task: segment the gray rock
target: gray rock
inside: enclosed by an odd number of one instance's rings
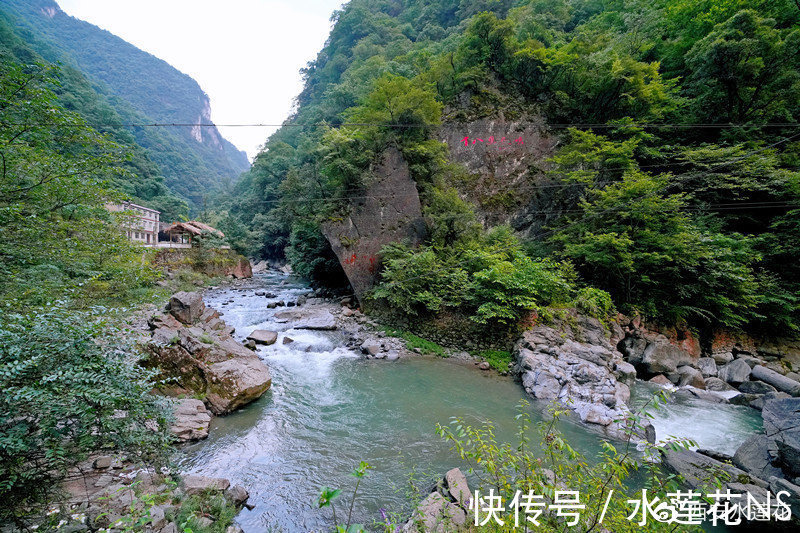
[[[723,365],[730,362],[735,358],[731,352],[719,352],[712,354],[712,357],[718,365]]]
[[[93,462],[93,468],[98,469],[107,469],[111,467],[112,462],[113,458],[110,456],[101,456],[96,458]]]
[[[238,507],[243,506],[249,498],[249,492],[243,487],[239,485],[233,485],[225,491],[226,496]]]
[[[718,375],[718,371],[716,363],[714,359],[709,357],[704,358],[700,358],[697,363],[699,369],[702,373],[703,377],[715,377]]]
[[[258,344],[269,345],[274,344],[277,340],[278,333],[274,331],[256,329],[247,336],[247,340],[251,340]]]
[[[681,386],[691,386],[700,389],[705,389],[705,383],[701,371],[689,366],[682,366],[678,368],[678,373],[680,377],[678,385]]]
[[[325,310],[306,316],[301,316],[293,326],[297,329],[326,330],[332,330],[336,329],[336,319],[329,311]]]
[[[187,475],[183,477],[183,483],[184,491],[187,496],[201,493],[205,491],[223,492],[229,488],[230,484],[229,480],[222,478],[215,478],[197,475]]]
[[[679,366],[692,364],[696,363],[696,359],[691,354],[680,348],[670,343],[668,339],[662,335],[658,335],[651,341],[647,345],[642,354],[641,363],[646,369],[651,374],[675,372]]]
[[[169,311],[176,319],[185,324],[192,324],[199,320],[205,310],[205,305],[203,301],[202,296],[199,292],[180,292],[175,294],[170,298],[169,305]]]
[[[630,386],[635,382],[637,374],[634,366],[628,362],[623,361],[619,361],[615,363],[615,375],[617,378],[617,380]]]
[[[753,475],[763,479],[767,479],[771,476],[782,476],[781,470],[771,464],[777,458],[778,452],[777,446],[775,440],[764,435],[754,435],[744,442],[736,451],[733,457],[733,464]]]
[[[706,390],[719,392],[726,391],[732,391],[736,389],[721,379],[713,377],[710,377],[705,379]]]
[[[170,432],[181,441],[193,441],[203,439],[208,437],[209,426],[212,416],[200,399],[181,399],[175,401],[174,414],[174,421],[170,428]]]
[[[402,529],[403,533],[410,533],[422,530],[428,533],[443,533],[450,532],[466,523],[466,512],[457,505],[448,501],[438,492],[433,492],[419,504],[411,518]]]
[[[360,348],[363,353],[368,355],[375,356],[381,351],[381,347],[378,343],[368,340],[361,344]]]
[[[744,393],[751,394],[765,394],[769,392],[774,392],[776,389],[772,386],[768,384],[761,381],[746,381],[739,385],[738,390]]]
[[[386,356],[386,360],[389,361],[395,361],[399,359],[399,353],[396,351],[390,351]]]
[[[665,376],[661,374],[659,374],[648,380],[651,383],[653,383],[664,386],[671,386],[672,382]]]
[[[765,434],[775,440],[777,444],[780,465],[784,471],[793,476],[800,476],[800,398],[790,398],[765,401],[762,412]]]
[[[160,530],[159,533],[178,533],[178,530],[176,525],[174,522],[170,522]]]
[[[282,344],[287,345],[285,344],[290,344],[296,341],[290,337],[286,336],[284,336],[282,342]]]
[[[459,468],[453,468],[445,474],[444,481],[450,495],[463,509],[468,509],[471,498],[471,492],[466,478]]]
[[[491,367],[490,363],[486,361],[483,361],[478,364],[478,368],[482,370],[489,370],[492,368]]]
[[[715,487],[714,478],[716,473],[724,473],[732,479],[750,479],[746,472],[734,466],[724,463],[690,450],[680,450],[662,449],[661,452],[663,465],[666,470],[674,474],[682,476],[688,486],[694,489]]]
[[[753,369],[753,377],[770,384],[776,388],[793,396],[796,397],[800,396],[800,383],[786,376],[782,375],[775,371],[760,365],[756,365]]]
[[[152,506],[149,511],[150,521],[151,526],[157,530],[161,529],[168,524],[167,523],[164,510],[159,506]]]
[[[738,385],[748,380],[751,373],[751,368],[743,359],[735,359],[720,368],[718,374],[720,379],[732,385]]]

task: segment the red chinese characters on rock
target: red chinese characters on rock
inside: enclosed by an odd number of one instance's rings
[[[367,269],[371,273],[375,273],[377,268],[377,258],[375,255],[363,256],[359,256],[354,253],[349,257],[344,259],[343,262],[346,265],[355,265],[357,264],[362,267]]]
[[[498,140],[493,136],[489,136],[487,139],[477,138],[470,139],[470,136],[465,136],[462,140],[465,147],[473,146],[479,143],[486,145],[495,145],[501,151],[510,147],[516,146],[520,146],[524,144],[522,137],[518,137],[512,141],[505,136]]]

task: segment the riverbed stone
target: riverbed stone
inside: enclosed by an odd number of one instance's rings
[[[249,498],[249,492],[243,486],[239,485],[232,485],[225,491],[225,495],[238,507],[243,506]]]
[[[658,374],[647,381],[663,386],[670,386],[673,384],[672,383],[667,377],[662,374]]]
[[[721,367],[718,374],[720,379],[732,385],[738,385],[748,380],[751,373],[751,369],[747,362],[741,359],[736,359]]]
[[[297,317],[293,327],[297,329],[324,330],[336,330],[336,320],[333,314],[327,310],[322,310],[309,314],[302,314]]]
[[[674,450],[663,447],[660,451],[662,458],[662,464],[667,471],[680,476],[684,479],[687,485],[693,489],[704,488],[710,488],[714,485],[712,477],[714,472],[723,472],[735,480],[742,479],[751,479],[745,471],[735,466],[724,463],[690,450]]]
[[[471,499],[471,492],[467,480],[462,471],[458,468],[453,468],[446,473],[444,477],[444,481],[448,491],[453,500],[465,509],[468,509]]]
[[[773,438],[777,444],[779,460],[782,470],[793,476],[800,476],[800,398],[789,398],[765,401],[762,412],[765,433],[767,437]]]
[[[174,421],[169,431],[179,440],[185,442],[205,439],[208,435],[209,427],[212,416],[201,400],[188,398],[176,401],[173,411],[174,417]]]
[[[778,456],[778,451],[775,439],[774,439],[761,434],[752,436],[739,446],[734,455],[732,461],[734,465],[761,479],[767,479],[771,476],[782,476],[781,469],[773,466],[773,462],[777,460]]]
[[[274,331],[257,329],[250,333],[246,338],[258,344],[267,345],[272,345],[277,341],[278,333]]]
[[[217,478],[198,475],[185,475],[182,479],[184,493],[188,496],[201,493],[205,491],[220,492],[226,491],[230,486],[230,481],[223,478]]]
[[[688,385],[700,389],[705,389],[705,382],[702,374],[700,370],[687,366],[680,366],[677,371],[680,377],[678,384],[680,386],[686,386]]]
[[[765,394],[769,392],[773,392],[776,390],[773,386],[768,384],[761,381],[746,381],[739,385],[738,390],[744,393],[751,394]]]
[[[715,352],[711,356],[718,365],[724,365],[732,361],[735,358],[731,352]]]
[[[761,365],[756,365],[752,370],[754,378],[770,384],[777,389],[796,397],[800,396],[800,383],[790,378]]]
[[[184,324],[192,324],[200,319],[205,309],[205,305],[203,301],[202,296],[199,292],[180,292],[171,296],[169,303],[169,311],[177,320]]]
[[[381,351],[381,347],[379,343],[370,340],[366,340],[361,344],[360,348],[363,353],[374,357]]]
[[[710,357],[707,357],[699,359],[697,364],[699,369],[704,377],[715,377],[718,375],[718,371],[716,363],[714,359]]]

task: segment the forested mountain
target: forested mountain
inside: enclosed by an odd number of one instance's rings
[[[268,142],[232,195],[219,204],[219,222],[244,250],[268,257],[287,257],[298,272],[321,283],[341,283],[343,273],[322,226],[347,217],[374,181],[376,165],[389,146],[399,148],[419,189],[428,237],[419,247],[394,245],[384,249],[381,281],[371,296],[411,318],[458,311],[483,324],[512,324],[530,310],[561,304],[635,313],[672,323],[785,330],[797,328],[800,281],[800,131],[797,126],[800,97],[800,7],[792,0],[463,0],[353,0],[334,15],[335,26],[319,56],[304,69],[305,83],[295,115]],[[524,151],[489,153],[488,143],[502,136],[526,144]]]
[[[209,99],[194,80],[163,61],[141,50],[106,31],[67,15],[52,0],[3,0],[0,7],[8,23],[19,38],[46,61],[60,64],[78,71],[86,77],[85,90],[70,103],[83,115],[88,110],[79,108],[88,100],[96,100],[91,123],[114,124],[179,123],[184,124],[211,123]],[[246,156],[220,135],[216,127],[126,127],[135,142],[145,149],[149,158],[164,177],[166,186],[194,206],[202,205],[204,195],[222,185],[234,182],[249,165]],[[96,92],[97,96],[88,96],[89,91]]]

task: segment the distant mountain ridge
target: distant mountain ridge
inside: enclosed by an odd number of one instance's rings
[[[107,31],[68,15],[52,0],[3,0],[0,7],[12,19],[18,33],[35,51],[48,61],[75,67],[87,76],[94,88],[110,105],[126,124],[154,123],[211,124],[209,98],[195,80],[158,58],[138,48]],[[249,165],[246,155],[223,137],[215,126],[196,127],[185,126],[157,128],[128,127],[138,145],[143,147],[164,176],[167,187],[197,207],[203,204],[205,195],[226,183],[233,183]]]

